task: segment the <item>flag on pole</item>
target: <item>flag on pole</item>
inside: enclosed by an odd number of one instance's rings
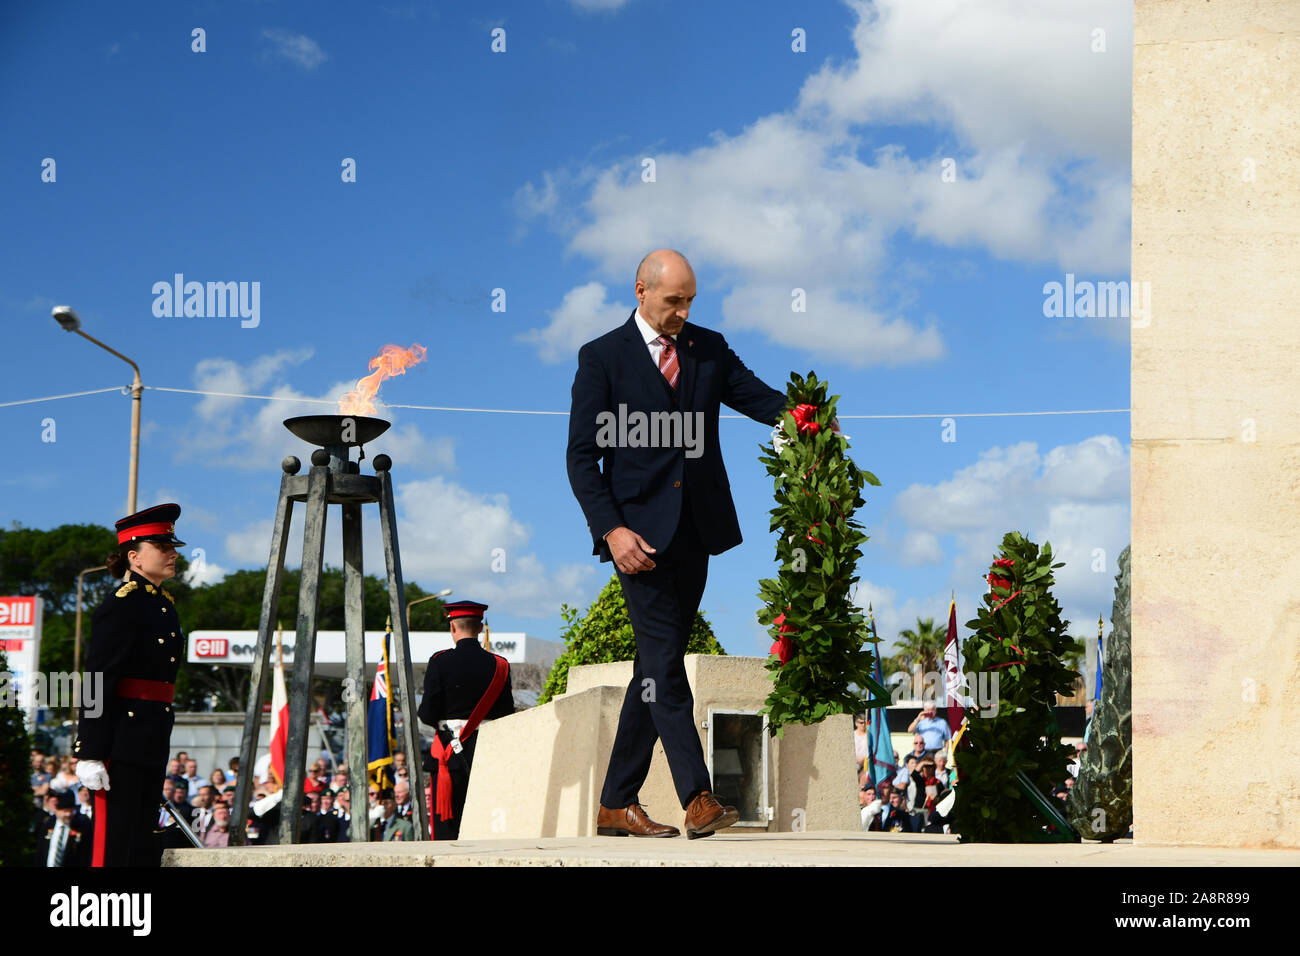
[[[381,789],[393,787],[392,755],[395,744],[392,728],[392,704],[387,675],[388,663],[388,635],[390,631],[386,630],[381,661],[378,667],[372,689],[367,715],[368,745],[367,749],[368,769],[371,780]]]
[[[1102,663],[1104,654],[1103,641],[1103,619],[1099,614],[1098,629],[1098,638],[1097,659],[1094,686],[1094,701],[1098,701],[1101,697],[1102,679]]]
[[[950,604],[950,608],[944,657],[946,681],[946,695],[947,719],[952,736],[956,738],[965,718],[965,707],[966,703],[960,666],[954,596]]]
[[[287,694],[284,673],[281,638],[281,633],[277,631],[277,657],[273,675],[273,691],[271,709],[270,770],[278,785],[283,786],[285,777],[285,759],[289,719]]]
[[[892,780],[897,771],[893,757],[893,749],[888,727],[886,706],[872,707],[867,709],[868,731],[868,755],[865,768],[870,785],[877,786],[886,779]],[[872,676],[876,683],[883,685],[882,669],[878,641],[875,646]],[[869,619],[873,638],[877,636],[873,615]]]

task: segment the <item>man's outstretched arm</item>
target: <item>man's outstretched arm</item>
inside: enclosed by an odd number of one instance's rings
[[[764,424],[777,425],[786,406],[786,394],[769,387],[744,365],[723,339],[724,365],[726,372],[726,386],[722,396],[723,403],[734,410]]]

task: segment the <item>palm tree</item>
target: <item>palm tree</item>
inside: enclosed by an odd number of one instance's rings
[[[895,670],[910,674],[917,665],[922,674],[939,672],[946,640],[946,627],[936,627],[934,618],[918,619],[915,629],[900,630],[895,647],[895,654],[888,662]]]

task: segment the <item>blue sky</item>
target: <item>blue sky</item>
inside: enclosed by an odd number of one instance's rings
[[[1131,4],[1107,0],[1056,11],[1013,1],[749,3],[739,19],[731,6],[655,0],[548,0],[490,4],[142,3],[123,8],[8,4],[0,13],[0,186],[8,244],[0,269],[6,372],[0,403],[129,383],[126,365],[54,323],[51,307],[72,304],[88,331],[139,362],[146,385],[277,396],[281,402],[146,390],[139,505],[178,500],[188,549],[203,548],[206,579],[265,562],[281,456],[311,451],[278,424],[348,390],[384,343],[427,345],[428,361],[385,385],[379,398],[398,404],[567,412],[578,346],[627,319],[636,264],[650,248],[674,246],[691,258],[700,283],[691,321],[720,330],[744,362],[774,388],[811,369],[832,384],[856,462],[882,479],[859,514],[869,533],[857,599],[874,603],[882,637],[926,615],[941,619],[955,590],[959,625],[974,616],[985,568],[1007,529],[1050,541],[1063,561],[1057,593],[1075,634],[1094,634],[1099,611],[1109,620],[1116,557],[1130,539],[1128,414],[960,418],[949,442],[938,419],[858,419],[852,416],[1128,408],[1128,316],[1046,318],[1045,282],[1128,280]],[[564,471],[565,417],[379,408],[394,429],[366,450],[393,456],[406,580],[490,603],[493,629],[556,638],[561,601],[586,606],[606,581]],[[0,408],[9,453],[0,521],[37,527],[120,518],[126,494],[130,399],[109,393]],[[769,429],[729,418],[720,429],[745,543],[712,560],[703,608],[729,653],[765,654],[770,640],[755,622],[757,580],[774,574],[770,481],[756,457]],[[257,326],[229,317],[156,317],[152,287],[182,272],[187,280],[260,283]],[[369,570],[381,571],[376,512],[367,513]],[[326,560],[340,564],[336,514]],[[491,549],[505,548],[506,573],[491,571]],[[807,311],[791,312],[793,289],[805,290]],[[203,28],[206,52],[193,52],[192,29]],[[505,52],[492,52],[493,29],[504,29]],[[492,311],[493,289],[505,289],[505,311]]]

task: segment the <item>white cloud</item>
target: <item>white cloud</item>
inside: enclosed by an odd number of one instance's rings
[[[176,440],[178,460],[196,460],[208,465],[262,470],[277,464],[284,456],[295,455],[305,464],[312,449],[284,427],[283,420],[300,415],[336,413],[338,397],[355,387],[355,380],[338,382],[318,395],[309,395],[282,383],[290,366],[299,365],[311,357],[311,350],[275,352],[244,364],[221,358],[202,359],[195,367],[194,380],[198,389],[229,394],[204,396],[195,408],[195,421],[185,427]],[[411,423],[391,428],[367,450],[367,455],[383,451],[391,456],[396,467],[415,471],[452,470],[455,466],[454,442],[449,438],[428,439]],[[380,406],[382,417],[393,421],[401,412]],[[275,400],[230,397],[248,394],[270,394]]]
[[[829,65],[805,83],[799,103],[803,109],[823,109],[839,123],[937,123],[950,126],[978,151],[994,150],[1029,142],[1036,152],[1065,156],[1095,157],[1116,165],[1128,165],[1130,148],[1132,12],[1129,0],[1097,0],[1081,5],[1045,5],[1015,0],[988,0],[974,5],[962,0],[938,0],[920,5],[906,0],[846,0],[859,17],[853,32],[856,57],[842,69]],[[1093,30],[1105,29],[1106,53],[1092,53]]]
[[[223,579],[229,573],[227,569],[213,562],[204,561],[191,563],[184,576],[185,581],[191,586],[198,586],[217,583]]]
[[[517,336],[515,340],[535,344],[542,360],[548,363],[573,362],[581,345],[623,323],[632,312],[634,305],[609,301],[607,288],[600,282],[589,282],[566,293],[559,307],[548,313],[551,317],[548,326],[530,330]]]
[[[629,0],[570,0],[571,5],[582,12],[616,11],[624,7]]]
[[[825,360],[842,361],[854,366],[873,364],[893,365],[939,359],[945,354],[940,333],[932,326],[921,329],[900,318],[886,318],[860,303],[844,301],[831,289],[808,293],[805,313],[791,315],[791,289],[766,287],[750,284],[735,290],[724,299],[722,306],[728,329],[764,331],[774,343],[804,351],[811,357]]]
[[[915,291],[894,287],[908,265],[893,251],[892,239],[905,234],[954,250],[981,249],[1006,260],[1059,264],[1064,271],[1125,271],[1129,262],[1130,10],[1126,0],[1103,0],[1077,9],[999,0],[973,5],[957,0],[920,5],[908,0],[849,1],[859,20],[854,30],[855,55],[845,64],[829,62],[806,81],[792,109],[758,118],[738,134],[717,133],[709,144],[681,153],[645,147],[602,169],[550,170],[516,194],[521,219],[545,218],[607,279],[624,281],[646,250],[670,244],[714,271],[730,291],[723,304],[726,327],[758,329],[782,344],[795,344],[790,302],[792,288],[807,291],[809,312],[797,316],[806,350],[857,366],[931,361],[944,353],[938,330],[917,326],[903,313]],[[938,131],[939,146],[917,157],[879,139],[874,129],[887,123]],[[1107,53],[1092,53],[1093,28],[1107,29]],[[942,182],[940,165],[947,156],[955,160],[956,182]],[[655,159],[655,182],[641,180],[644,157]]]
[[[578,604],[591,587],[595,570],[586,564],[565,564],[551,569],[527,549],[532,533],[512,512],[507,494],[479,494],[441,477],[399,483],[396,487],[399,550],[404,580],[420,582],[426,589],[454,588],[453,597],[480,600],[512,616],[554,618],[562,602]],[[230,560],[248,564],[263,564],[269,552],[272,521],[264,518],[226,536],[225,551]],[[386,575],[377,509],[368,507],[363,512],[363,560],[367,574]],[[336,566],[341,563],[341,537],[335,513],[326,523],[325,562]],[[288,543],[286,565],[301,566],[302,538],[300,520]]]
[[[985,450],[975,463],[957,471],[951,478],[933,485],[912,485],[897,496],[890,511],[906,524],[901,553],[907,555],[910,539],[952,535],[952,584],[980,583],[1006,532],[1018,530],[1040,546],[1050,542],[1055,560],[1066,564],[1055,572],[1054,594],[1074,634],[1089,633],[1099,611],[1109,616],[1118,556],[1130,540],[1129,455],[1115,436],[1099,435],[1040,454],[1036,444],[1028,442]],[[973,617],[975,605],[959,606],[959,624]]]
[[[263,29],[262,38],[272,43],[272,54],[287,60],[308,71],[313,70],[328,58],[317,42],[309,37],[284,30],[274,29]]]
[[[904,538],[900,550],[900,562],[905,566],[911,566],[941,563],[944,557],[937,536],[929,532],[909,532]]]

